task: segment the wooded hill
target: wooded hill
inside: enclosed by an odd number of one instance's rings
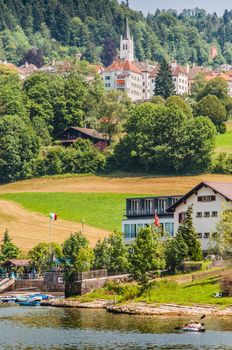
[[[219,18],[216,13],[208,15],[205,10],[198,9],[190,10],[185,10],[178,14],[175,10],[161,11],[157,9],[154,14],[150,14],[145,18],[141,12],[134,11],[128,8],[125,3],[120,4],[115,0],[10,0],[2,0],[0,4],[0,59],[5,59],[13,63],[19,64],[24,62],[26,57],[30,62],[30,56],[25,56],[29,49],[33,47],[40,49],[41,59],[39,63],[43,64],[43,57],[45,62],[55,58],[74,56],[77,52],[81,52],[84,58],[92,62],[97,62],[101,59],[104,64],[109,64],[116,52],[120,36],[124,29],[125,17],[128,16],[135,43],[135,52],[138,60],[146,60],[159,61],[164,57],[169,60],[175,59],[182,64],[189,62],[207,65],[217,65],[225,62],[232,63],[232,11],[225,10],[224,15]],[[217,45],[219,53],[212,63],[209,56],[211,45]]]

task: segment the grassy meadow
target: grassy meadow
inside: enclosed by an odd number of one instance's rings
[[[150,292],[150,297],[148,291],[146,291],[139,297],[139,288],[136,283],[122,284],[119,286],[110,284],[104,288],[95,290],[81,297],[76,297],[83,302],[92,301],[96,299],[101,299],[114,300],[115,296],[117,301],[120,302],[132,301],[139,302],[158,303],[186,305],[203,304],[217,305],[223,307],[231,305],[231,298],[226,297],[218,298],[213,297],[214,292],[220,292],[220,283],[218,277],[212,277],[199,281],[180,284],[174,281],[171,281],[165,278],[159,281],[153,283]]]
[[[215,153],[232,153],[232,120],[229,120],[227,123],[227,132],[224,134],[218,134],[216,138],[216,144]]]
[[[125,198],[130,196],[126,194],[96,193],[16,193],[14,194],[8,194],[0,195],[0,199],[3,199],[16,202],[22,205],[26,209],[48,216],[50,212],[54,212],[58,214],[58,218],[75,222],[80,222],[85,219],[85,224],[110,231],[117,230],[121,230],[121,221],[125,212]]]

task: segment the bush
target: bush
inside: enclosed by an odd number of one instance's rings
[[[232,174],[232,154],[222,153],[220,153],[215,160],[213,166],[213,172],[217,173]]]
[[[232,275],[228,274],[224,276],[221,280],[221,290],[224,295],[230,297],[232,296]]]
[[[35,167],[35,176],[51,175],[62,174],[71,173],[69,174],[91,173],[95,173],[101,170],[105,167],[105,155],[98,150],[89,140],[80,139],[73,146],[66,148],[59,146],[48,148],[45,155],[37,159]]]
[[[122,283],[115,281],[109,281],[106,286],[109,291],[112,291],[123,297],[123,300],[130,300],[136,298],[140,293],[140,287],[135,283]]]

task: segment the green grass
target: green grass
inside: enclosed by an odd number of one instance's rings
[[[147,290],[139,297],[139,288],[135,283],[117,284],[110,283],[107,287],[95,290],[83,296],[79,296],[70,299],[74,300],[78,300],[82,302],[90,302],[96,299],[114,300],[116,295],[117,302],[124,302],[129,301],[153,303],[163,303],[185,305],[201,304],[203,305],[207,304],[216,305],[220,307],[224,307],[232,305],[232,298],[214,298],[212,295],[216,292],[220,292],[220,286],[217,277],[212,277],[207,279],[191,283],[179,284],[174,281],[171,281],[167,279],[163,279],[153,283],[150,293],[150,298]]]
[[[216,147],[215,152],[218,153],[226,152],[227,153],[232,153],[232,131],[228,131],[224,134],[218,134],[216,138]]]
[[[194,304],[212,304],[220,306],[227,306],[232,304],[232,298],[213,298],[213,293],[220,291],[220,286],[217,277],[212,277],[207,279],[190,283],[178,284],[173,281],[163,280],[158,282],[154,284],[151,290],[151,300],[149,300],[148,292],[145,293],[140,297],[135,300],[142,301],[162,303],[171,303],[187,305]]]
[[[125,212],[126,205],[125,198],[130,197],[136,197],[136,195],[103,193],[14,193],[12,194],[6,194],[0,195],[0,198],[16,202],[20,204],[27,209],[48,216],[50,212],[55,212],[58,214],[58,218],[76,222],[80,222],[84,219],[86,224],[111,231],[116,230],[121,230],[121,221]]]

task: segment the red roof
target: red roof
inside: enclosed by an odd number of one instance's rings
[[[215,78],[220,78],[226,81],[231,81],[231,77],[230,77],[222,72],[216,72],[214,71],[212,72],[205,77],[205,81],[206,79],[207,81],[211,80]]]
[[[110,66],[105,69],[105,72],[122,71],[128,71],[142,75],[140,74],[142,74],[141,70],[137,67],[135,62],[126,60],[116,60],[118,61],[114,61]]]

